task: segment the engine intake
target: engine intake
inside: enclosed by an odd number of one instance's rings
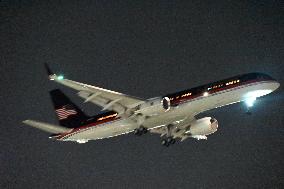
[[[168,111],[170,108],[170,99],[168,97],[164,97],[162,100],[162,104],[165,111]]]
[[[144,115],[151,116],[159,114],[165,112],[169,111],[171,106],[170,101],[171,100],[167,97],[162,97],[164,98],[157,98],[151,99],[145,102],[145,103],[138,106],[136,111],[135,112],[136,114],[140,113]]]
[[[213,133],[217,131],[218,125],[218,121],[214,118],[208,117],[204,117],[206,118],[199,119],[193,122],[190,127],[189,132],[193,135],[208,135]]]

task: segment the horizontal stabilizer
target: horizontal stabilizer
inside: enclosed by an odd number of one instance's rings
[[[56,134],[60,133],[64,133],[69,131],[72,129],[63,127],[62,126],[54,125],[47,123],[31,120],[26,120],[22,122],[25,124],[33,127],[44,131],[50,133]]]

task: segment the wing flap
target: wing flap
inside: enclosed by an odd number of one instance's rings
[[[109,90],[94,86],[74,81],[66,79],[62,78],[64,77],[57,76],[54,74],[49,76],[50,80],[54,80],[56,82],[79,91],[78,95],[82,98],[85,99],[85,102],[91,102],[105,109],[116,111],[120,113],[126,109],[135,107],[136,106],[144,102],[144,101],[136,97],[129,96],[121,93]]]
[[[184,119],[177,122],[171,124],[172,126],[167,128],[167,126],[159,127],[160,128],[155,128],[150,130],[151,133],[160,134],[161,138],[162,137],[166,135],[169,135],[174,137],[175,138],[180,138],[183,140],[189,137],[185,135],[185,132],[189,129],[191,122],[195,120],[195,117],[193,116],[187,116],[189,117],[185,117]]]

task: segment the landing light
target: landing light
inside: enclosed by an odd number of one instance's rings
[[[254,97],[256,98],[257,97],[263,96],[272,92],[272,90],[256,90],[254,91],[249,92],[245,95],[247,98]]]
[[[253,106],[256,99],[256,97],[249,97],[251,98],[247,98],[245,101],[245,102],[248,107],[252,107]]]
[[[257,90],[249,92],[245,95],[245,102],[248,107],[252,107],[253,106],[255,101],[257,97],[263,96],[272,92],[272,90]]]
[[[208,96],[210,94],[208,92],[204,92],[203,95],[204,96]]]
[[[80,139],[75,141],[80,144],[87,143],[89,141],[85,139]]]

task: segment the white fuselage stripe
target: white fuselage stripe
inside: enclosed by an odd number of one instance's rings
[[[247,84],[243,85],[239,85],[235,87],[223,90],[213,93],[212,93],[207,96],[202,96],[195,97],[191,99],[182,101],[177,104],[179,105],[189,103],[194,101],[201,100],[205,98],[209,98],[213,96],[219,95],[225,93],[226,93],[248,87],[265,83],[268,83],[272,81],[257,81],[259,82],[254,82]],[[92,126],[82,129],[77,130],[77,131],[66,135],[59,139],[60,140],[65,140],[69,138],[70,137],[83,132],[100,127],[104,126],[108,124],[116,122],[121,120],[122,119],[117,119],[112,121],[104,123],[103,123],[96,125]],[[205,90],[204,92],[206,92]]]

